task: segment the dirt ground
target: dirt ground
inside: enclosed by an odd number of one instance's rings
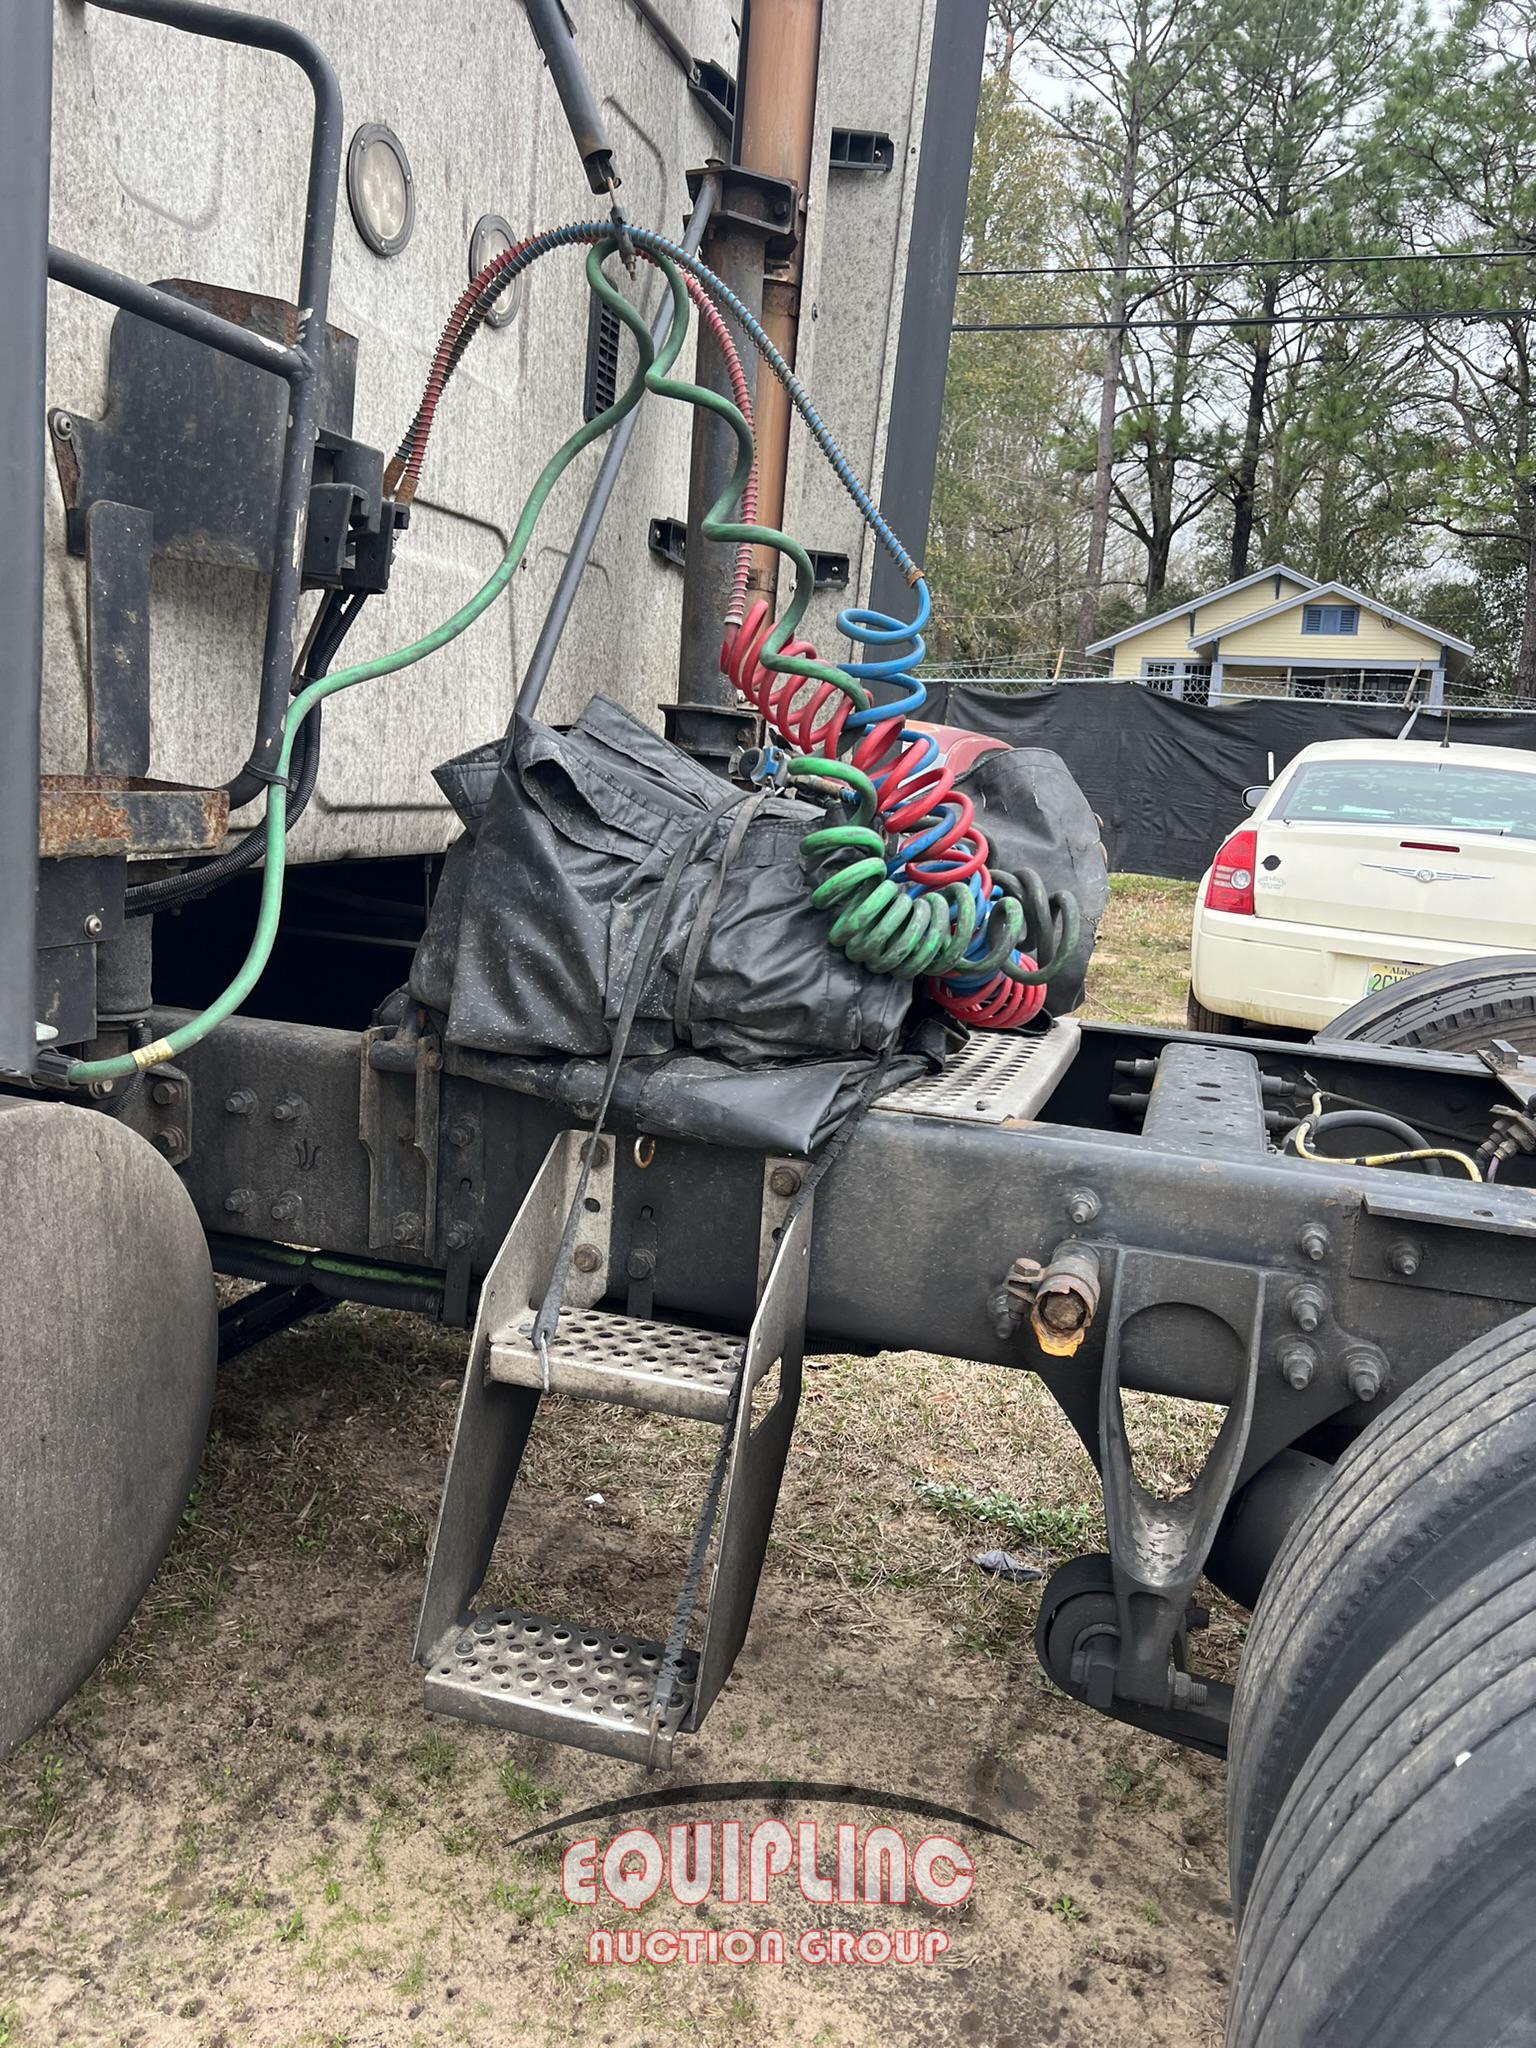
[[[168,1562],[137,1619],[83,1694],[0,1771],[0,2048],[398,2048],[408,2044],[946,2044],[1209,2048],[1219,2040],[1230,1953],[1219,1766],[1070,1704],[1039,1673],[1031,1638],[1038,1588],[984,1577],[970,1559],[998,1545],[1049,1564],[1102,1541],[1092,1469],[1034,1379],[937,1357],[831,1358],[811,1371],[753,1627],[740,1664],[700,1735],[680,1741],[669,1786],[736,1786],[722,1801],[580,1822],[592,1803],[656,1786],[635,1768],[422,1714],[409,1647],[464,1342],[419,1322],[344,1307],[245,1356],[225,1373],[203,1474]],[[593,1967],[586,1935],[625,1916],[568,1904],[559,1885],[565,1843],[637,1824],[768,1816],[954,1832],[976,1858],[975,1888],[962,1907],[814,1906],[779,1887],[769,1908],[647,1906],[639,1925],[783,1928],[789,1964]],[[663,1629],[710,1457],[710,1432],[665,1420],[552,1401],[543,1406],[492,1577],[492,1597],[600,1624]],[[1154,888],[1118,892],[1105,952],[1162,986],[1132,1002],[1173,1004],[1183,900]],[[942,1925],[950,1947],[932,1966],[811,1965],[794,1960],[795,1936],[810,1923],[850,1928]],[[1137,1411],[1138,1457],[1171,1486],[1199,1455],[1201,1421],[1151,1401]],[[1200,1647],[1212,1669],[1232,1665],[1241,1621],[1220,1608]],[[914,1794],[1002,1831],[909,1820],[899,1802]]]

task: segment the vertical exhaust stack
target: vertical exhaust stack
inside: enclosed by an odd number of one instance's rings
[[[720,194],[702,254],[761,324],[787,363],[794,365],[804,253],[803,212],[811,168],[822,24],[822,0],[751,0],[743,6],[732,163],[707,168]],[[723,423],[700,412],[694,426],[677,705],[667,708],[667,735],[689,750],[723,765],[751,720],[720,671],[721,632],[732,576],[730,553],[703,540],[700,522],[729,480],[735,459],[734,441]],[[783,525],[790,417],[788,396],[773,377],[758,375],[754,351],[743,357],[754,399],[760,524]],[[750,592],[774,603],[778,555],[764,548],[754,560]],[[700,349],[698,376],[706,385],[730,395],[725,367],[711,346]]]
[[[749,170],[788,181],[796,188],[794,236],[787,253],[770,255],[764,273],[762,325],[789,367],[795,366],[804,254],[804,204],[810,179],[822,28],[822,0],[751,0],[744,10],[735,148],[740,163]],[[759,464],[759,520],[770,527],[782,527],[791,412],[788,396],[776,380],[762,379],[756,395],[756,436]],[[757,550],[749,589],[774,604],[779,557],[773,550]]]

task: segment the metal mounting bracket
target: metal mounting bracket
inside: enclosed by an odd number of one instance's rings
[[[1100,1453],[1106,1517],[1120,1630],[1113,1689],[1119,1696],[1161,1708],[1197,1703],[1197,1685],[1173,1665],[1189,1602],[1236,1483],[1245,1451],[1257,1384],[1266,1279],[1258,1269],[1129,1248],[1118,1259],[1100,1387]],[[1232,1381],[1226,1415],[1195,1484],[1174,1500],[1151,1494],[1135,1477],[1122,1397],[1122,1374],[1129,1352],[1178,1342],[1190,1318],[1214,1319],[1231,1334]]]
[[[369,1248],[388,1249],[393,1256],[415,1254],[430,1262],[436,1255],[439,1148],[441,1049],[434,1035],[416,1039],[414,1064],[407,1068],[375,1063],[371,1055],[376,1044],[396,1041],[394,1027],[381,1027],[362,1034],[359,1100],[359,1136],[369,1155]]]

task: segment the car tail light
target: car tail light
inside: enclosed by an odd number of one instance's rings
[[[1233,833],[1223,844],[1215,856],[1206,893],[1206,908],[1234,914],[1254,914],[1254,871],[1257,855],[1257,835],[1255,830],[1246,828]]]

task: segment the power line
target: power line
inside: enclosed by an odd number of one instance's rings
[[[1380,323],[1406,323],[1431,324],[1443,320],[1483,320],[1532,317],[1536,309],[1523,307],[1501,308],[1382,310],[1359,313],[1323,313],[1226,316],[1203,316],[1187,319],[1170,316],[1124,322],[1098,321],[1058,322],[952,322],[951,334],[1003,333],[1026,334],[1106,333],[1209,328],[1228,329],[1365,325]]]
[[[1508,260],[1528,260],[1536,256],[1536,247],[1510,250],[1444,251],[1414,253],[1302,256],[1266,258],[1202,259],[1164,266],[1111,265],[1054,265],[1030,267],[977,267],[960,269],[959,277],[1011,279],[1077,276],[1118,276],[1139,278],[1163,275],[1170,279],[1210,272],[1231,272],[1275,268],[1307,269],[1328,266],[1385,263],[1398,264]]]

